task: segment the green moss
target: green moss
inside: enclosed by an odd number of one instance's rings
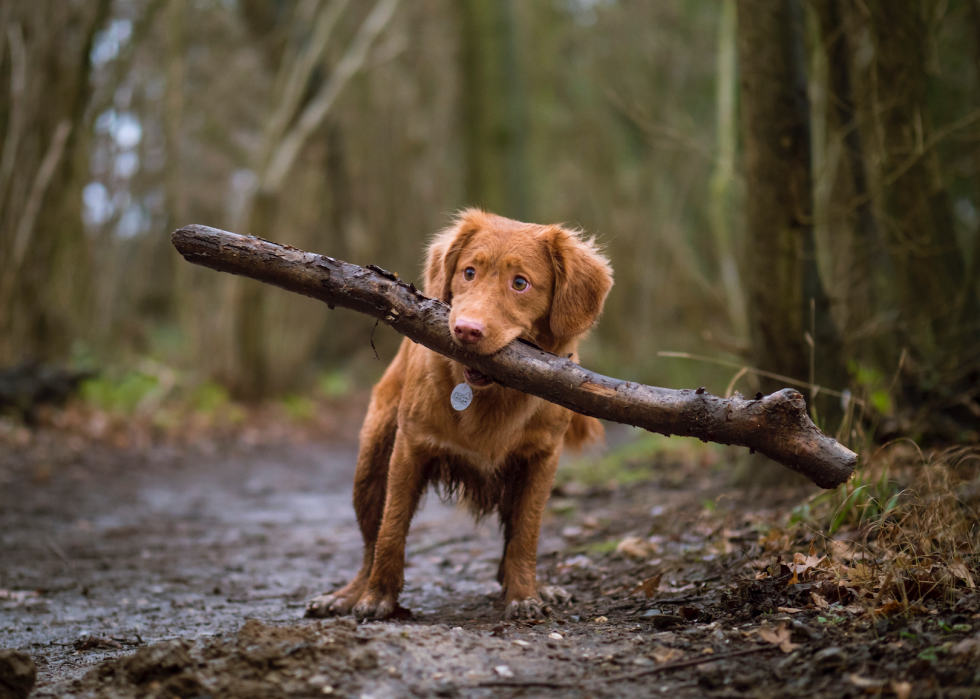
[[[80,388],[80,394],[84,400],[103,410],[127,414],[133,414],[141,403],[151,397],[153,393],[159,389],[159,382],[157,378],[138,371],[132,371],[117,377],[106,377],[102,376],[84,381]]]
[[[317,387],[320,393],[329,398],[338,398],[348,395],[352,389],[352,383],[346,372],[338,371],[321,373],[317,380]]]
[[[230,403],[230,397],[228,392],[222,385],[209,381],[196,388],[191,397],[191,401],[195,410],[206,415],[212,416]]]
[[[288,415],[295,420],[311,420],[315,413],[315,405],[312,399],[308,397],[295,394],[290,394],[283,398],[282,403]]]
[[[664,460],[675,461],[690,461],[707,449],[714,449],[717,445],[708,445],[694,438],[671,437],[645,432],[640,438],[614,449],[602,457],[583,458],[572,462],[560,470],[557,478],[560,483],[577,482],[590,487],[605,486],[609,484],[625,485],[652,479]]]

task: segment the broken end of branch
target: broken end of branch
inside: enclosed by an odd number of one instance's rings
[[[763,454],[810,479],[821,488],[833,489],[849,481],[853,474],[857,464],[858,455],[832,438],[822,433],[811,420],[802,394],[794,389],[787,388],[765,397],[761,401],[764,418],[768,428],[761,443],[749,445]]]

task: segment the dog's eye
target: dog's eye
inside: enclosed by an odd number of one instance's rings
[[[464,279],[467,281],[471,281],[475,278],[476,270],[472,267],[467,267],[463,273]]]
[[[521,276],[516,276],[512,283],[512,288],[517,291],[521,292],[526,290],[529,287],[529,283],[527,279]]]

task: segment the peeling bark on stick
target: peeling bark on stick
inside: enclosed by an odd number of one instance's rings
[[[857,455],[823,433],[810,420],[803,397],[797,390],[785,389],[751,401],[738,395],[726,400],[702,390],[671,390],[615,379],[589,371],[571,361],[516,340],[494,355],[479,355],[454,343],[448,325],[449,305],[427,297],[395,275],[378,268],[366,268],[258,238],[239,235],[200,225],[192,225],[173,232],[173,244],[188,262],[254,279],[326,302],[331,307],[340,306],[377,318],[413,341],[487,375],[500,384],[553,402],[576,412],[634,426],[665,435],[690,436],[717,443],[749,447],[807,477],[822,488],[833,488],[847,481],[855,468]]]

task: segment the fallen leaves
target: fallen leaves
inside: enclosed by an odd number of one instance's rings
[[[654,597],[657,593],[660,586],[663,575],[664,574],[660,573],[640,582],[630,593],[630,595],[635,595],[642,592],[647,599]]]
[[[866,691],[871,690],[871,693],[877,693],[888,684],[888,680],[864,677],[852,672],[847,676],[850,682],[857,687]]]
[[[897,699],[909,699],[911,695],[912,687],[911,683],[902,681],[896,681],[891,684],[892,692],[896,695]]]
[[[800,646],[791,642],[791,630],[784,625],[774,629],[770,627],[763,627],[758,630],[758,636],[766,642],[779,646],[780,650],[788,654]]]
[[[657,554],[657,546],[650,541],[636,536],[631,536],[623,539],[616,547],[616,552],[631,558],[638,559],[645,559]]]
[[[679,659],[683,656],[683,652],[677,649],[659,645],[650,650],[649,656],[658,663],[666,663],[673,662]]]
[[[976,586],[971,573],[969,569],[960,557],[956,557],[946,564],[951,574],[957,578],[964,581],[969,589],[975,589]]]
[[[874,616],[889,617],[903,612],[907,609],[907,605],[904,602],[896,600],[892,600],[876,608],[874,611]]]
[[[794,553],[793,558],[793,563],[789,566],[791,570],[795,575],[802,576],[812,569],[818,569],[827,559],[826,555],[817,557],[814,542],[811,542],[808,554]]]
[[[954,655],[959,656],[965,656],[968,658],[980,658],[980,638],[975,637],[964,639],[957,643],[950,648],[950,652]]]

